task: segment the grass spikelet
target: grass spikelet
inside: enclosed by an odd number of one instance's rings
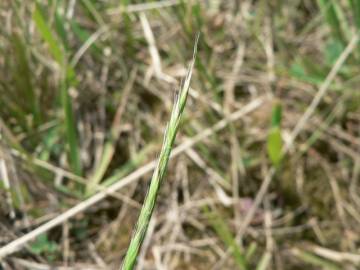
[[[191,62],[185,79],[176,98],[168,125],[164,135],[164,139],[158,162],[153,174],[148,192],[144,202],[130,243],[121,269],[126,270],[133,269],[140,249],[143,241],[155,206],[158,193],[165,174],[169,158],[174,142],[182,115],[185,106],[190,85],[190,82],[195,60],[199,35],[197,35],[194,47],[193,58]]]

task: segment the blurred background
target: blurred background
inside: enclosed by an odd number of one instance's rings
[[[5,257],[0,264],[3,269],[118,269],[125,253],[149,184],[153,162],[158,157],[164,132],[176,94],[192,56],[196,33],[200,32],[197,58],[191,81],[191,88],[175,144],[175,156],[171,159],[138,261],[137,269],[360,269],[360,199],[358,183],[360,179],[360,45],[360,0],[348,0],[238,1],[194,0],[133,1],[127,0],[57,0],[41,1],[1,0],[0,8],[0,248],[49,221],[59,218],[60,214],[114,185],[119,185],[116,192],[84,208]]]

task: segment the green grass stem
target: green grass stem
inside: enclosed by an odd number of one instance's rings
[[[164,139],[158,162],[153,174],[148,192],[144,202],[130,243],[121,269],[125,270],[129,270],[133,269],[144,238],[154,209],[161,184],[165,174],[170,155],[179,126],[183,111],[185,106],[190,85],[190,82],[195,60],[197,49],[198,35],[195,42],[194,49],[193,58],[188,70],[185,80],[178,94],[172,111],[171,116],[164,135]]]

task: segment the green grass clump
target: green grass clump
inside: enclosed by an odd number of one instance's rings
[[[78,144],[78,139],[72,105],[69,93],[69,88],[75,84],[75,71],[67,62],[65,51],[59,44],[56,38],[53,34],[42,13],[40,5],[37,4],[33,14],[33,18],[36,27],[44,41],[48,44],[49,50],[57,64],[60,71],[60,89],[61,103],[64,113],[64,126],[69,148],[69,161],[72,171],[78,175],[82,175],[82,168]]]

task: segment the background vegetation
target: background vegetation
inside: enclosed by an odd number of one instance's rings
[[[231,1],[199,0],[164,0],[156,2],[120,0],[57,0],[41,1],[1,0],[0,5],[0,256],[3,269],[118,269],[127,249],[162,143],[162,138],[176,94],[192,55],[196,33],[201,32],[189,95],[169,165],[137,264],[137,269],[360,269],[360,200],[358,183],[360,179],[360,43],[360,0]]]

